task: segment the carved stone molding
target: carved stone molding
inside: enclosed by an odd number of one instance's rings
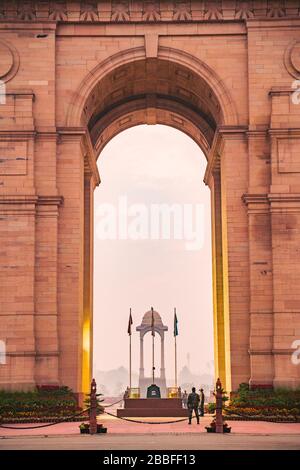
[[[0,195],[0,205],[51,205],[60,206],[63,202],[63,197],[58,195],[43,196],[29,195]]]
[[[142,17],[143,21],[153,22],[157,22],[160,21],[161,17],[160,11],[159,2],[144,2],[143,12]]]
[[[7,20],[15,20],[28,22],[37,20],[63,22],[71,21],[82,22],[152,22],[165,21],[169,22],[216,21],[238,20],[243,21],[265,18],[270,19],[277,19],[300,16],[300,9],[291,2],[287,2],[283,0],[271,0],[260,2],[253,0],[205,0],[200,2],[188,1],[165,1],[145,0],[140,2],[124,0],[112,0],[105,2],[99,2],[95,0],[71,2],[60,0],[53,1],[49,0],[31,1],[16,0],[11,2],[0,1],[0,21]]]
[[[284,55],[284,64],[287,70],[290,75],[296,78],[300,78],[300,40],[296,40],[291,43],[287,48]]]
[[[252,194],[246,193],[248,194],[243,194],[242,199],[243,203],[247,206],[247,212],[250,216],[250,214],[263,215],[267,213],[269,213],[270,209],[269,201],[268,199],[268,195],[263,193],[259,194]]]
[[[291,355],[293,351],[292,349],[281,349],[263,350],[259,350],[249,349],[249,354],[252,355]]]
[[[268,203],[268,199],[267,194],[244,194],[242,197],[243,202],[248,206],[250,204],[264,204]]]
[[[242,196],[242,200],[248,209],[248,213],[251,212],[259,213],[264,211],[264,209],[267,209],[267,212],[281,212],[282,210],[290,212],[299,212],[300,208],[300,194],[296,193],[280,193],[258,194],[251,194],[247,193]]]
[[[5,83],[12,79],[16,74],[18,72],[20,59],[19,60],[19,55],[15,47],[10,44],[2,39],[0,39],[0,77],[1,81]]]

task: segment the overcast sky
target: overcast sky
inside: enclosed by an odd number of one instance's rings
[[[163,321],[169,328],[165,339],[166,369],[167,378],[171,379],[174,375],[173,308],[177,308],[179,336],[177,340],[178,348],[178,370],[189,362],[191,369],[194,373],[212,372],[213,348],[213,335],[211,246],[210,192],[203,182],[206,160],[196,143],[185,134],[170,127],[160,125],[150,126],[145,125],[132,128],[119,134],[103,150],[98,160],[98,165],[102,182],[95,192],[94,328],[94,369],[107,370],[123,366],[128,367],[128,342],[127,327],[130,306],[133,314],[133,369],[138,372],[139,362],[139,337],[134,328],[141,322],[144,313],[152,306],[160,313]],[[160,208],[159,204],[171,205],[177,202],[177,218],[181,210],[185,217],[177,220],[176,228],[179,239],[174,239],[173,224],[170,231],[170,239],[151,240],[151,225],[155,223],[151,216],[151,207]],[[150,333],[145,341],[145,374],[151,376]],[[156,367],[159,368],[160,352],[159,336],[156,336]],[[191,229],[197,233],[198,247],[193,243],[194,235]],[[118,219],[119,207],[123,207],[122,219]],[[121,235],[123,239],[119,239],[119,220],[122,225]],[[128,216],[124,216],[124,206],[127,206]],[[115,239],[104,240],[108,236]],[[193,219],[189,218],[192,210]]]

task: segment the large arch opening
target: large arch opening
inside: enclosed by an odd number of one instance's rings
[[[193,139],[203,152],[210,167],[212,157],[214,156],[217,130],[222,126],[236,124],[236,114],[229,97],[220,80],[202,63],[195,63],[187,56],[177,58],[175,51],[167,50],[159,49],[158,58],[145,59],[144,55],[138,51],[128,59],[125,53],[122,66],[118,56],[114,63],[114,59],[93,71],[82,84],[71,106],[68,119],[69,125],[76,125],[88,130],[85,152],[84,205],[84,231],[83,342],[82,377],[83,391],[88,389],[92,372],[93,264],[93,190],[100,180],[96,165],[96,160],[110,140],[125,130],[141,124],[163,124],[180,130]],[[214,309],[214,340],[215,374],[220,377],[227,390],[231,390],[230,361],[230,346],[228,301],[226,240],[224,236],[226,224],[225,197],[225,189],[221,176],[221,162],[218,158],[214,163],[214,168],[207,183],[211,190],[213,299]]]
[[[198,381],[211,390],[213,367],[213,332],[210,191],[201,181],[205,172],[206,160],[198,145],[184,133],[168,126],[158,125],[153,126],[141,125],[126,130],[114,137],[103,150],[97,162],[102,180],[94,195],[94,344],[93,375],[100,386],[110,395],[125,389],[128,384],[128,346],[127,325],[130,306],[133,314],[132,355],[133,387],[138,387],[141,369],[145,383],[151,375],[152,350],[150,333],[143,340],[143,361],[141,365],[139,335],[136,329],[144,313],[153,304],[170,330],[165,333],[164,350],[165,367],[163,372],[167,386],[175,386],[174,371],[173,309],[176,305],[179,322],[178,353],[178,384],[183,385],[189,383],[192,374],[199,377]],[[155,356],[156,378],[160,378],[162,373],[160,337],[155,337]],[[156,211],[160,213],[158,234],[152,232]],[[145,385],[140,388],[145,396]]]

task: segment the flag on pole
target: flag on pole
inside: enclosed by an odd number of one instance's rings
[[[128,324],[128,333],[130,337],[132,333],[131,327],[133,323],[131,312],[131,307],[130,310],[130,314]]]
[[[152,306],[151,309],[151,332],[152,336],[155,336],[154,323],[155,325],[154,316],[154,311]]]
[[[176,313],[176,309],[174,309],[174,337],[178,336],[178,321]]]

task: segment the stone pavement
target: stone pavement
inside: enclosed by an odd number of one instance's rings
[[[102,422],[108,429],[108,434],[135,434],[145,434],[149,435],[160,434],[183,434],[187,433],[191,434],[206,433],[205,427],[213,420],[209,415],[201,419],[200,425],[197,425],[194,419],[191,426],[186,421],[170,424],[140,424],[121,420],[107,415],[103,415],[98,418],[98,422]],[[252,421],[227,421],[232,428],[232,433],[237,434],[272,435],[293,435],[297,436],[300,442],[300,423],[276,423]],[[17,428],[13,430],[0,428],[0,437],[40,436],[71,435],[75,435],[79,434],[79,426],[80,422],[69,422],[67,423],[61,423],[54,426],[34,429],[23,430],[18,428],[38,425],[38,423],[34,424],[10,425]],[[137,420],[154,422],[176,420],[179,418],[136,418]]]
[[[273,435],[234,434],[220,435],[203,433],[149,434],[142,433],[138,434],[103,434],[92,436],[87,435],[59,436],[51,436],[47,437],[39,436],[0,438],[0,450],[113,450],[203,450],[212,450],[216,449],[221,450],[300,450],[300,435],[289,435],[271,434]]]

